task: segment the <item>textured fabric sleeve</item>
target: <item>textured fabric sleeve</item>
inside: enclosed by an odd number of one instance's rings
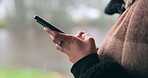
[[[78,61],[76,64],[74,64],[71,70],[71,71],[73,74],[75,78],[129,78],[128,74],[121,65],[115,62],[107,60],[101,61],[99,61],[99,58],[97,54],[91,54],[87,56]]]
[[[95,54],[91,54],[83,58],[74,64],[71,70],[71,71],[73,74],[75,78],[77,78],[83,73],[86,71],[88,70],[86,69],[91,69],[89,68],[93,66],[98,63],[99,63],[99,61],[98,54],[94,53]]]

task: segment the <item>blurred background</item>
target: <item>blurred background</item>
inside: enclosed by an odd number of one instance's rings
[[[110,0],[0,0],[0,78],[67,78],[72,77],[72,74],[70,73],[70,69],[72,65],[68,59],[68,57],[64,54],[60,52],[55,49],[55,44],[52,43],[50,38],[48,34],[43,30],[43,27],[38,24],[33,18],[34,15],[38,15],[40,16],[49,22],[56,26],[63,31],[68,34],[76,34],[77,32],[82,30],[88,33],[89,33],[95,38],[97,47],[99,47],[108,31],[112,26],[117,19],[118,15],[109,16],[104,14],[104,10],[106,6]]]

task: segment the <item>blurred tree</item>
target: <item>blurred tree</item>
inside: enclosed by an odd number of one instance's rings
[[[17,29],[23,31],[28,27],[26,27],[27,25],[26,26],[27,22],[26,14],[27,12],[25,7],[24,0],[14,0],[15,8],[15,12],[16,10],[15,15],[11,16],[7,16],[8,24],[10,25],[8,25],[11,29],[15,29],[16,30]]]
[[[103,27],[106,26],[107,26],[105,22],[108,22],[107,18],[103,15],[104,11],[104,8],[105,4],[103,4],[101,0],[87,0],[89,1],[83,0],[46,0],[42,1],[38,0],[14,0],[16,12],[14,13],[16,13],[13,17],[9,17],[8,15],[7,20],[9,21],[10,27],[15,29],[18,28],[22,30],[26,30],[28,28],[32,27],[34,24],[33,15],[35,14],[39,15],[47,20],[48,20],[55,25],[60,27],[61,28],[63,27],[68,29],[74,26],[79,25],[83,25],[84,22],[84,25],[88,25],[98,26],[98,24]],[[72,18],[67,12],[67,10],[70,6],[71,7],[78,9],[78,7],[81,5],[86,5],[88,7],[96,8],[101,11],[101,17],[97,19],[92,20],[84,19],[78,23],[75,23]]]

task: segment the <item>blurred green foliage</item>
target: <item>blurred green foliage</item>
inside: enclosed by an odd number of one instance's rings
[[[5,23],[6,24],[5,20],[0,19],[0,28],[4,27]]]
[[[48,72],[50,73],[39,71],[41,70],[33,69],[21,69],[19,70],[0,70],[0,78],[65,78],[63,76],[55,72]]]

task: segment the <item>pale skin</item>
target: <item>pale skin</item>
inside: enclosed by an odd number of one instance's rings
[[[73,63],[75,63],[84,57],[88,55],[93,53],[97,53],[95,42],[93,37],[86,33],[82,32],[82,31],[78,33],[78,34],[74,36],[75,35],[70,35],[61,33],[54,31],[51,30],[47,28],[44,28],[44,29],[50,36],[52,40],[56,45],[56,49],[64,53],[68,56],[70,61]],[[60,41],[64,41],[61,43],[60,45]]]

